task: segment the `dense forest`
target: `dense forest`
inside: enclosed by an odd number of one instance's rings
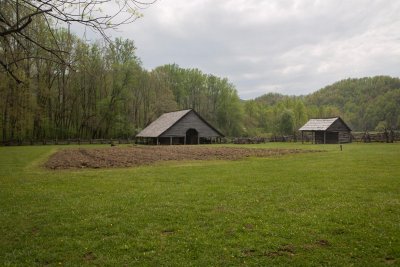
[[[0,72],[0,139],[4,143],[17,140],[119,138],[132,138],[139,131],[164,112],[192,108],[227,136],[262,136],[274,134],[291,134],[310,118],[340,116],[356,131],[400,127],[400,79],[385,76],[357,79],[348,79],[335,83],[307,96],[287,96],[271,93],[259,97],[253,100],[240,100],[234,85],[226,79],[204,73],[197,69],[184,69],[175,64],[161,66],[151,70],[144,69],[140,60],[135,54],[136,48],[133,41],[121,39],[107,42],[100,41],[89,43],[79,38],[65,29],[43,26],[50,22],[38,16],[32,23],[35,30],[25,29],[41,46],[32,45],[32,39],[12,39],[2,36],[0,40],[0,56],[3,67]]]
[[[84,139],[99,138],[131,138],[141,129],[164,112],[182,109],[193,108],[227,135],[240,135],[242,130],[241,124],[243,115],[241,103],[234,86],[225,79],[203,73],[197,69],[183,69],[176,65],[164,65],[147,72],[143,67],[140,60],[135,54],[135,47],[133,41],[120,39],[110,42],[87,43],[64,29],[55,29],[48,33],[41,24],[45,21],[38,19],[34,22],[37,29],[44,29],[35,33],[36,41],[49,47],[55,47],[64,53],[53,54],[21,41],[11,42],[3,39],[0,56],[6,62],[15,62],[14,56],[24,54],[17,64],[7,64],[13,67],[12,72],[0,71],[0,79],[1,141],[6,142],[12,140],[34,140],[80,138]]]

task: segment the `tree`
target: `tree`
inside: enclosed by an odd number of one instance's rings
[[[383,132],[384,131],[388,128],[388,126],[386,122],[387,121],[380,121],[375,128],[375,131]]]
[[[146,1],[128,0],[85,0],[81,1],[53,0],[46,1],[42,0],[0,0],[0,53],[6,53],[11,55],[8,57],[0,57],[0,64],[4,70],[18,83],[22,83],[22,77],[17,73],[20,66],[21,61],[28,60],[37,57],[48,60],[57,62],[70,67],[71,63],[64,55],[69,53],[62,48],[62,42],[56,38],[56,33],[60,26],[53,27],[54,22],[63,26],[77,23],[90,28],[109,41],[106,31],[110,29],[115,29],[124,24],[131,23],[141,16],[138,10],[153,3],[157,0]],[[51,42],[43,42],[38,36],[43,28],[47,30],[52,38]],[[46,52],[43,56],[30,53],[30,47],[36,47]],[[33,26],[35,21],[41,24],[39,28]]]
[[[294,125],[294,115],[292,111],[285,109],[282,113],[280,117],[279,127],[279,131],[281,134],[285,134],[289,135],[293,133]]]
[[[307,120],[306,108],[302,100],[297,100],[294,109],[294,124],[295,130],[298,130]]]

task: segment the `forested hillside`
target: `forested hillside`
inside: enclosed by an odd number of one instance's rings
[[[318,91],[306,97],[306,106],[328,107],[330,106],[338,109],[340,115],[356,130],[371,130],[384,127],[397,129],[400,125],[400,79],[386,76],[377,76],[358,79],[348,79],[337,82]]]
[[[289,134],[297,129],[310,118],[320,118],[337,116],[341,116],[349,125],[354,131],[375,130],[384,130],[384,128],[398,129],[400,125],[400,79],[384,76],[377,76],[358,79],[348,79],[337,82],[307,96],[287,96],[274,93],[270,93],[244,103],[245,111],[245,125],[248,136],[263,135],[270,133],[281,134]]]
[[[37,30],[28,32],[42,46],[34,46],[29,39],[15,39],[1,38],[0,57],[6,66],[0,71],[0,138],[3,142],[21,140],[66,139],[73,138],[89,139],[96,138],[131,138],[153,120],[165,112],[191,108],[195,110],[227,136],[258,136],[274,134],[291,134],[310,118],[340,116],[355,130],[373,130],[377,128],[398,128],[400,124],[400,82],[399,78],[381,77],[343,80],[306,96],[288,96],[272,93],[261,96],[253,100],[241,101],[234,86],[227,79],[204,73],[197,69],[184,69],[175,64],[161,66],[151,70],[144,69],[140,60],[135,54],[136,49],[132,40],[117,39],[111,42],[88,43],[64,29],[53,27],[51,31],[43,25],[50,22],[38,17],[32,22]]]

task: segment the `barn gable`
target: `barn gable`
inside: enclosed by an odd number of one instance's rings
[[[184,136],[189,129],[195,129],[199,132],[199,137],[219,137],[224,136],[210,125],[196,113],[192,109],[192,112],[190,112],[185,116],[181,118],[178,122],[173,125],[161,135],[162,137],[179,136]]]
[[[339,117],[327,128],[327,131],[351,131],[350,127]]]
[[[202,142],[209,143],[214,139],[225,136],[212,126],[197,113],[193,109],[183,110],[174,112],[166,113],[161,116],[138,134],[137,133],[136,138],[148,140],[144,143],[167,144],[197,144]]]
[[[173,112],[165,113],[158,118],[149,125],[138,134],[137,133],[136,137],[158,137],[162,134],[188,113],[191,111],[190,109],[188,110],[184,110]]]

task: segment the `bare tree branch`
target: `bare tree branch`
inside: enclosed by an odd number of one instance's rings
[[[61,22],[66,24],[77,23],[90,28],[99,33],[103,39],[110,43],[110,38],[106,33],[106,31],[117,28],[122,25],[130,23],[134,21],[142,15],[138,11],[154,4],[157,0],[142,1],[132,0],[43,0],[0,0],[2,6],[0,10],[0,53],[5,50],[2,46],[7,44],[11,40],[17,44],[28,53],[30,53],[22,43],[30,43],[34,46],[56,57],[59,63],[69,67],[69,63],[64,58],[63,54],[68,52],[61,50],[60,41],[54,33],[54,23]],[[56,49],[40,42],[34,35],[35,31],[29,30],[30,26],[35,19],[43,19],[52,37],[52,42]],[[29,60],[34,57],[30,55],[21,56],[16,52],[17,50],[10,48],[8,53],[17,53],[17,54],[8,55],[12,58],[10,65],[2,59],[1,64],[2,68],[14,78],[19,84],[22,80],[18,78],[14,70],[18,67],[17,63],[24,60]]]
[[[8,74],[12,76],[11,77],[19,84],[23,82],[14,74],[14,72],[7,66],[9,65],[5,64],[1,59],[0,61],[0,65],[5,69],[7,73],[10,73]]]
[[[1,31],[0,33],[0,37],[3,36],[9,35],[9,34],[17,32],[20,32],[32,22],[32,17],[51,11],[52,10],[40,10],[36,12],[28,15],[18,20],[17,23],[13,25],[7,30]],[[23,23],[20,27],[19,24],[23,22]],[[8,22],[4,21],[2,21],[6,23]]]

